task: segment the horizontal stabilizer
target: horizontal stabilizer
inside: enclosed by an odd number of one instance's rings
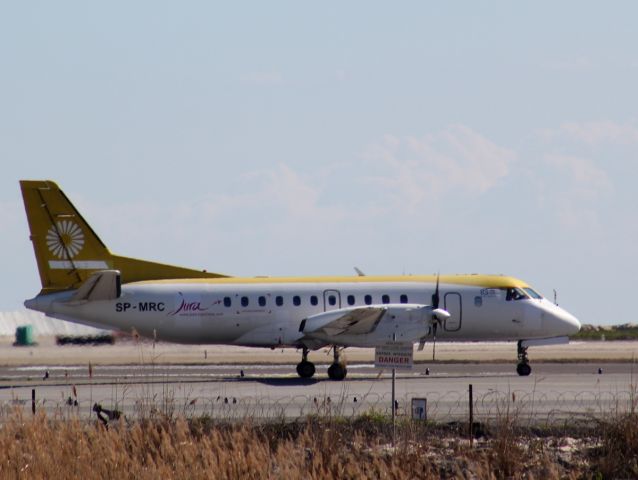
[[[69,302],[99,301],[108,300],[112,300],[120,297],[121,291],[121,279],[119,270],[103,270],[92,273],[89,277],[80,287],[70,300]]]

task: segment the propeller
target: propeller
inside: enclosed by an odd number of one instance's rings
[[[436,335],[439,324],[440,324],[452,316],[445,309],[439,308],[440,300],[439,288],[440,276],[437,272],[437,275],[435,291],[432,296],[431,315],[431,320],[430,320],[433,339],[433,362],[435,359],[436,339]],[[418,350],[422,351],[425,344],[425,336],[420,339]]]
[[[438,317],[435,312],[439,309],[440,296],[439,295],[439,285],[440,275],[441,274],[437,273],[436,286],[434,294],[432,296],[432,323],[433,345],[433,361],[435,360],[436,338],[437,329],[439,321]]]

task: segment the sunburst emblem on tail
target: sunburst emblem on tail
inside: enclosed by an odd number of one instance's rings
[[[48,230],[46,239],[49,250],[56,256],[61,259],[67,259],[75,257],[81,250],[84,245],[84,235],[80,227],[74,222],[67,220],[57,222],[57,230],[53,226]]]

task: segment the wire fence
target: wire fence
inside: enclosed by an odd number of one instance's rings
[[[205,389],[198,385],[178,386],[174,384],[154,385],[114,384],[107,388],[94,388],[89,385],[27,388],[23,387],[14,389],[0,401],[0,416],[5,419],[17,408],[27,412],[32,409],[65,418],[90,418],[95,415],[94,405],[98,404],[107,410],[117,410],[128,418],[139,419],[157,416],[183,416],[189,418],[203,416],[223,420],[296,420],[311,416],[355,417],[366,414],[379,415],[392,415],[391,393],[368,392],[362,395],[349,392],[346,387],[336,393],[283,395],[230,393],[223,389]],[[508,417],[522,424],[558,424],[578,420],[585,421],[605,418],[612,415],[636,411],[638,395],[635,387],[631,386],[613,391],[607,390],[501,390],[491,389],[473,392],[473,414],[475,420],[487,422]],[[427,419],[436,422],[466,421],[469,415],[470,405],[468,390],[451,390],[447,391],[407,391],[396,397],[396,413],[400,419],[412,417],[412,398],[426,398]],[[35,389],[35,400],[31,395]]]

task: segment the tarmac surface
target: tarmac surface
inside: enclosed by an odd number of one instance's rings
[[[51,341],[32,347],[13,347],[7,342],[0,345],[0,410],[6,414],[17,407],[30,413],[34,391],[36,410],[61,417],[96,418],[91,407],[97,402],[107,409],[120,409],[129,419],[158,415],[204,415],[225,419],[296,419],[310,414],[351,416],[366,413],[391,413],[391,373],[374,368],[372,350],[347,349],[348,377],[342,382],[328,380],[326,371],[332,356],[323,351],[312,353],[310,359],[318,364],[314,379],[302,380],[294,372],[300,354],[292,350],[282,352],[228,347],[137,344],[130,342],[113,346],[85,347],[57,346]],[[487,344],[437,345],[437,362],[431,362],[431,351],[417,352],[413,370],[397,370],[396,387],[397,412],[399,416],[410,415],[413,398],[427,398],[427,418],[437,421],[463,421],[469,415],[469,386],[472,385],[474,415],[478,421],[511,416],[534,423],[586,422],[636,407],[638,366],[633,361],[637,342],[591,342],[585,344],[529,349],[533,375],[520,378],[515,371],[515,344]],[[454,356],[457,363],[449,363],[448,356]]]
[[[38,337],[36,346],[13,347],[14,337],[0,337],[0,365],[54,365],[109,364],[146,364],[150,362],[170,364],[290,364],[299,362],[301,353],[294,349],[277,349],[208,345],[187,345],[160,343],[154,344],[150,341],[135,341],[129,338],[118,339],[114,345],[90,346],[57,346],[54,337]],[[581,362],[600,361],[631,362],[638,357],[638,341],[598,341],[594,342],[573,342],[567,345],[533,347],[529,349],[530,362]],[[489,342],[445,343],[439,342],[436,346],[436,360],[443,362],[516,362],[516,344],[512,342]],[[345,353],[348,362],[374,362],[374,349],[346,348]],[[327,348],[310,352],[310,360],[318,364],[329,364],[333,359]],[[426,343],[424,350],[414,352],[414,362],[432,362],[432,343]]]

